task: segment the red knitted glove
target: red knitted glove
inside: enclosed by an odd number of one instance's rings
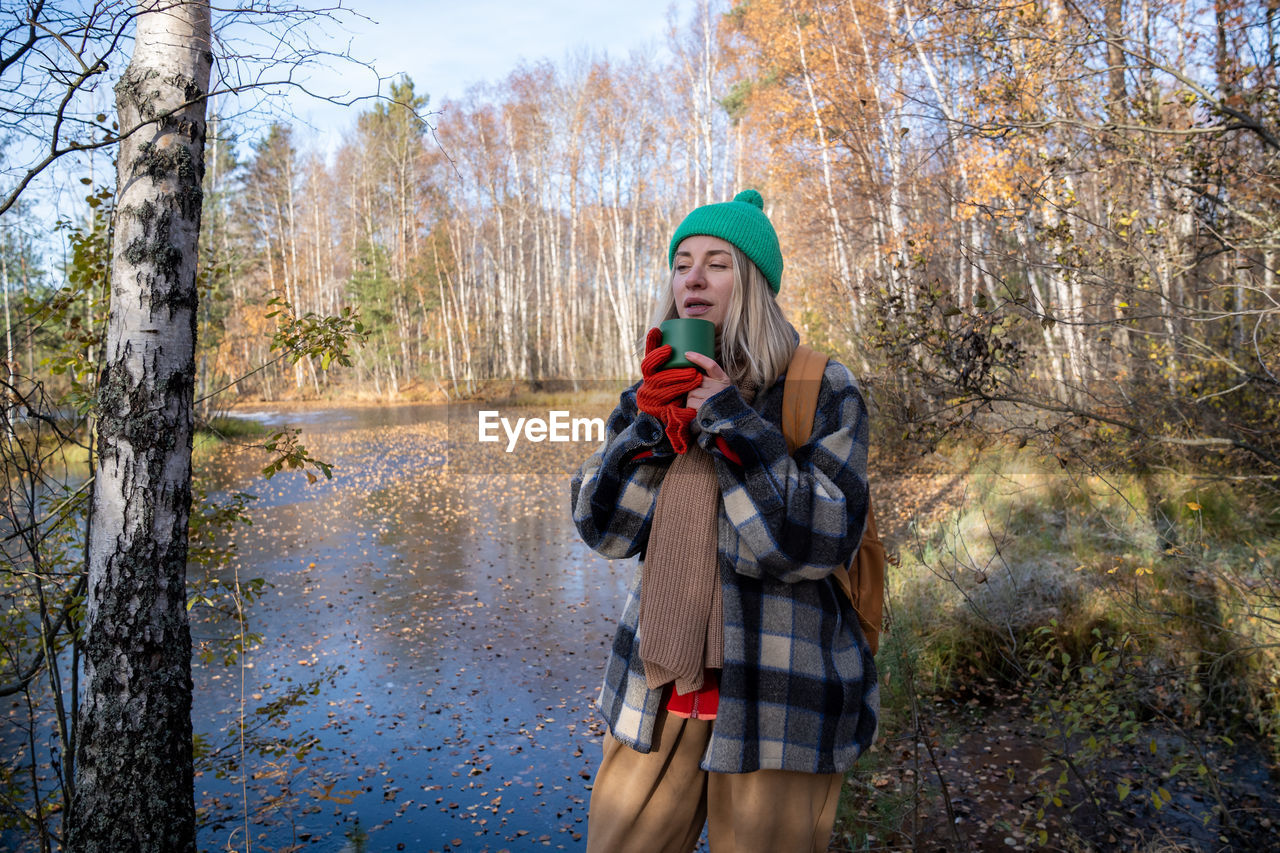
[[[668,414],[666,432],[674,450],[678,454],[683,454],[687,452],[691,438],[689,426],[696,415],[696,410],[691,408],[677,406],[673,404],[668,407]]]
[[[742,461],[738,454],[730,448],[728,444],[722,436],[717,435],[715,439],[716,446],[727,459],[736,465],[742,466]]]
[[[660,371],[663,364],[670,359],[674,352],[673,348],[669,345],[661,345],[662,334],[660,328],[654,327],[649,330],[646,336],[645,355],[641,365],[642,375],[646,380]]]
[[[704,375],[693,367],[662,370],[661,366],[671,358],[674,349],[669,345],[661,345],[661,330],[654,328],[649,330],[646,339],[646,355],[642,362],[643,381],[637,392],[636,399],[638,408],[663,422],[674,450],[681,455],[687,451],[690,435],[688,427],[696,413],[694,409],[677,404],[692,390],[701,384]]]

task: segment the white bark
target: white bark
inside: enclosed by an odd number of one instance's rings
[[[841,289],[850,287],[850,267],[847,255],[844,229],[834,195],[830,147],[808,65],[803,32],[798,16],[793,12],[793,21],[802,73],[819,148],[822,168],[825,199],[836,257]],[[854,313],[855,323],[859,321],[860,311],[855,309]]]
[[[187,534],[191,495],[191,434],[195,363],[197,245],[201,218],[205,103],[211,64],[209,3],[144,0],[139,4],[134,55],[116,90],[120,126],[152,122],[121,143],[118,159],[118,220],[113,249],[111,306],[99,393],[99,455],[92,503],[84,648],[84,696],[79,722],[76,787],[68,822],[68,851],[195,851],[191,721],[190,637],[186,609]]]

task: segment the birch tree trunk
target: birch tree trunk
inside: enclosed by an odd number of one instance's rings
[[[798,15],[793,11],[792,16],[804,83],[820,151],[825,197],[838,269],[840,289],[844,292],[851,284],[850,267],[846,250],[846,243],[843,226],[833,190],[831,156],[825,127],[815,92],[811,73],[807,62],[803,30]],[[861,334],[860,311],[857,307],[853,313],[856,333]]]
[[[195,362],[197,244],[201,219],[205,102],[211,66],[209,5],[207,1],[143,0],[138,4],[137,35],[132,61],[115,90],[121,127],[154,122],[121,142],[118,158],[118,223],[113,248],[111,308],[99,390],[99,453],[92,505],[84,650],[84,694],[79,717],[76,784],[67,829],[67,849],[76,853],[134,851],[195,851],[191,708],[190,638],[185,583],[191,486],[192,405]]]

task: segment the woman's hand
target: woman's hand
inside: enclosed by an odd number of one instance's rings
[[[652,328],[646,338],[646,355],[642,363],[643,380],[637,391],[636,400],[638,409],[659,419],[665,425],[665,430],[675,452],[682,454],[687,451],[690,438],[690,424],[695,416],[695,409],[683,406],[685,395],[696,389],[706,378],[693,367],[663,369],[663,365],[670,359],[673,351],[671,345],[662,345],[660,329]]]
[[[716,394],[732,385],[731,380],[724,371],[713,359],[699,353],[690,351],[686,353],[686,358],[692,363],[702,369],[704,375],[700,384],[688,392],[686,406],[695,410],[699,410],[705,401]]]
[[[646,354],[641,365],[643,380],[637,392],[637,404],[639,409],[660,419],[665,425],[669,420],[670,409],[682,407],[685,396],[703,380],[703,376],[693,367],[663,369],[663,365],[673,356],[672,346],[661,344],[661,332],[656,327],[649,331],[646,340]]]

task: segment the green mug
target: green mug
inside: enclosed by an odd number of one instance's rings
[[[662,343],[672,345],[674,355],[663,365],[663,369],[697,367],[685,357],[685,353],[693,351],[714,359],[715,349],[715,325],[711,321],[695,318],[676,318],[662,322],[659,327],[662,335]]]

